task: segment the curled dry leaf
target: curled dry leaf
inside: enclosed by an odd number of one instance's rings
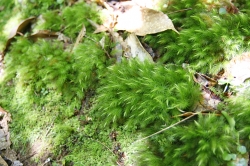
[[[128,49],[124,52],[126,53],[126,51],[130,51],[130,52],[126,54],[129,54],[134,58],[136,57],[141,61],[148,60],[152,62],[153,62],[153,60],[151,56],[144,48],[141,44],[139,40],[136,36],[136,35],[132,33],[132,34],[129,35],[126,40],[125,40],[128,47]]]
[[[47,30],[41,30],[29,36],[30,39],[34,41],[36,41],[40,38],[47,39],[53,39],[58,38],[58,33]]]
[[[178,33],[179,32],[175,29],[171,19],[169,19],[167,15],[159,11],[158,11],[151,9],[145,8],[141,8],[138,6],[133,6],[133,7],[127,10],[123,13],[122,12],[118,14],[117,21],[117,25],[116,23],[115,29],[120,30],[125,30],[129,32],[133,32],[137,35],[140,36],[144,36],[148,34],[152,34],[164,31],[169,29],[173,30]]]
[[[32,17],[28,18],[20,23],[18,26],[13,28],[9,35],[9,39],[14,37],[17,35],[15,34],[22,33],[23,33],[31,23],[32,21],[36,19],[36,17]]]
[[[4,55],[8,49],[11,44],[11,43],[14,39],[14,38],[17,34],[21,34],[24,33],[25,29],[26,31],[30,25],[31,25],[32,21],[36,19],[36,17],[32,17],[28,18],[20,23],[18,26],[13,28],[10,33],[7,41],[5,45],[5,47],[2,53],[1,52],[2,59],[3,61]]]

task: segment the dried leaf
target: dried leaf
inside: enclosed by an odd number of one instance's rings
[[[5,49],[4,47],[2,54],[1,52],[2,56],[2,60],[3,59],[6,52],[11,44],[11,43],[14,39],[14,37],[18,34],[20,34],[24,33],[24,32],[29,26],[32,22],[32,21],[36,19],[36,17],[31,17],[21,22],[18,26],[13,28],[9,35],[8,39],[5,45]]]
[[[47,30],[41,30],[29,36],[29,38],[35,41],[39,38],[49,39],[53,39],[58,38],[58,33]]]
[[[127,10],[123,13],[118,13],[117,23],[115,27],[115,29],[120,30],[125,30],[129,32],[133,32],[137,35],[142,36],[144,36],[148,34],[152,34],[164,31],[170,29],[171,29],[178,33],[178,32],[174,27],[173,23],[172,22],[168,17],[168,16],[163,13],[162,12],[151,9],[145,8],[141,8],[137,6],[133,6],[133,7]]]
[[[17,35],[15,34],[22,33],[23,33],[31,23],[32,21],[36,19],[36,17],[31,17],[21,22],[18,26],[13,28],[9,35],[9,39],[14,37],[15,36]]]
[[[131,54],[133,58],[138,57],[139,60],[141,61],[148,60],[153,62],[153,60],[149,53],[144,49],[139,40],[136,36],[136,35],[132,33],[132,34],[129,35],[126,40],[125,39],[127,45],[129,49],[129,50],[126,51],[130,51]]]

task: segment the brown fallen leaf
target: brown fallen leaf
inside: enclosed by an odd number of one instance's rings
[[[103,5],[107,9],[104,9],[100,10],[103,16],[102,18],[103,24],[102,26],[96,27],[96,33],[106,31],[110,29],[123,30],[134,33],[139,36],[144,36],[148,34],[152,34],[164,31],[169,29],[173,30],[178,33],[179,32],[175,29],[171,19],[169,19],[167,15],[159,11],[154,10],[149,8],[141,7],[139,3],[131,1],[123,1],[115,2],[117,1],[113,1],[109,2],[104,2]]]
[[[36,41],[40,38],[47,39],[53,39],[58,38],[58,34],[57,32],[53,32],[48,30],[41,30],[29,36],[29,40],[30,39],[34,41]]]
[[[3,57],[1,57],[3,61],[4,56],[8,49],[11,44],[11,43],[14,39],[14,38],[17,34],[21,35],[20,34],[22,35],[28,28],[31,25],[32,21],[33,21],[37,18],[35,17],[32,17],[28,18],[20,23],[18,26],[13,28],[10,33],[7,41],[5,45],[5,47],[2,52],[1,55]]]
[[[9,35],[9,38],[14,38],[12,37],[16,36],[16,34],[21,33],[23,33],[28,27],[32,22],[32,21],[36,19],[36,17],[32,17],[28,18],[20,23],[18,26],[13,28]]]
[[[129,32],[133,32],[137,35],[140,36],[144,36],[148,34],[152,34],[164,31],[169,29],[173,30],[178,33],[179,32],[175,29],[171,19],[169,19],[167,15],[159,11],[158,11],[151,9],[145,8],[141,8],[138,6],[133,6],[133,7],[127,10],[123,13],[122,12],[118,14],[117,20],[117,24],[115,25],[115,29],[120,30],[125,30]]]

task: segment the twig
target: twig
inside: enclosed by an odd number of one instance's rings
[[[192,115],[197,114],[198,113],[191,112],[187,112],[176,116],[171,117],[173,118],[180,117],[188,117]],[[203,114],[201,115],[206,115],[211,113],[216,111],[205,110],[207,111],[200,111],[199,113]],[[220,116],[222,115],[218,113],[216,113],[213,115]]]
[[[185,11],[190,10],[192,10],[192,8],[185,8],[187,9],[183,9],[171,12],[167,13],[168,15],[171,14]]]
[[[197,113],[195,113],[188,117],[183,119],[182,120],[178,122],[163,129],[157,132],[145,137],[134,142],[134,143],[139,142],[146,139],[158,134],[163,132],[164,131],[165,131],[183,122],[193,117],[199,113],[198,111]]]

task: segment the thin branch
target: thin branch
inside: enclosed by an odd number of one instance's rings
[[[163,132],[181,123],[193,117],[199,113],[198,111],[197,113],[195,113],[188,117],[183,119],[182,120],[178,122],[163,129],[157,132],[145,137],[134,142],[134,143],[139,142],[146,139],[158,134]]]

